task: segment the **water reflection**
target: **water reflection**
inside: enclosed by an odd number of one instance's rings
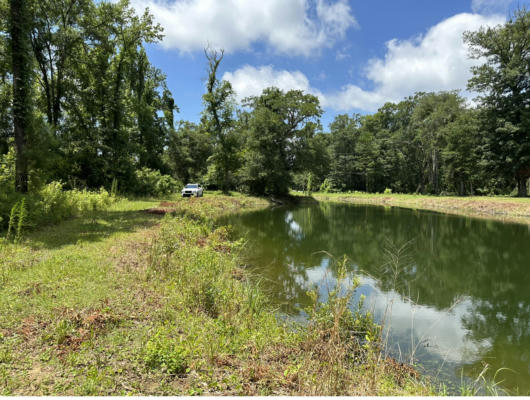
[[[530,263],[530,232],[526,225],[510,224],[394,208],[321,203],[317,205],[292,209],[280,208],[228,217],[236,233],[247,237],[249,262],[266,282],[271,296],[284,312],[296,317],[309,302],[307,290],[316,284],[325,298],[326,284],[335,278],[336,271],[330,255],[341,256],[345,254],[352,260],[351,267],[363,279],[357,295],[366,294],[367,304],[381,320],[392,309],[386,323],[390,328],[389,347],[393,354],[405,359],[412,354],[432,373],[438,373],[454,381],[460,381],[460,367],[467,376],[477,376],[487,362],[492,372],[505,367],[517,372],[503,371],[496,377],[505,380],[504,385],[511,389],[518,388],[523,395],[530,391],[530,319],[530,284],[528,270]]]

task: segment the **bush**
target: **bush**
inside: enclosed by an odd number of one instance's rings
[[[135,172],[136,183],[132,193],[139,195],[151,195],[155,196],[166,195],[174,193],[183,185],[168,175],[162,175],[160,171],[147,168],[143,168]]]
[[[390,188],[385,188],[384,193],[385,194],[392,194],[392,189]]]

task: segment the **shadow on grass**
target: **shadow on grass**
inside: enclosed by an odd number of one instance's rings
[[[114,233],[127,232],[133,232],[139,229],[148,228],[157,224],[162,217],[158,215],[146,213],[145,211],[132,210],[130,211],[106,211],[98,212],[90,216],[79,217],[64,221],[56,225],[46,227],[27,235],[28,245],[34,249],[52,249],[67,245],[86,242],[93,242],[102,241]]]

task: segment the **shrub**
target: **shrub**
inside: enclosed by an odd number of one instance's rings
[[[392,194],[392,189],[390,188],[385,188],[384,193],[385,194]]]
[[[5,229],[9,221],[9,217],[13,206],[20,200],[20,196],[14,192],[15,180],[15,157],[14,150],[12,147],[8,153],[0,156],[0,230]]]
[[[176,192],[182,185],[177,181],[168,175],[162,175],[160,171],[147,168],[143,168],[135,172],[136,182],[135,186],[132,191],[134,194],[141,195],[152,195],[156,196],[161,195],[167,195]]]
[[[156,184],[156,194],[161,195],[167,195],[173,193],[175,193],[181,185],[179,185],[177,181],[170,176],[168,175],[161,175]]]

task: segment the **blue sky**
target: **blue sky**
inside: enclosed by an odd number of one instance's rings
[[[225,49],[225,56],[220,67],[220,77],[231,81],[239,99],[260,93],[263,88],[273,85],[285,90],[301,89],[319,96],[324,110],[323,123],[325,128],[338,113],[371,113],[387,101],[398,101],[416,91],[461,90],[464,96],[472,98],[474,94],[464,91],[470,69],[477,61],[468,59],[466,48],[461,39],[462,31],[475,30],[480,26],[504,23],[509,12],[520,6],[529,5],[529,0],[250,0],[131,0],[138,11],[148,7],[165,31],[165,38],[161,43],[146,46],[152,63],[166,74],[168,85],[181,111],[177,118],[194,121],[200,118],[206,73],[206,64],[203,48],[208,45]]]

